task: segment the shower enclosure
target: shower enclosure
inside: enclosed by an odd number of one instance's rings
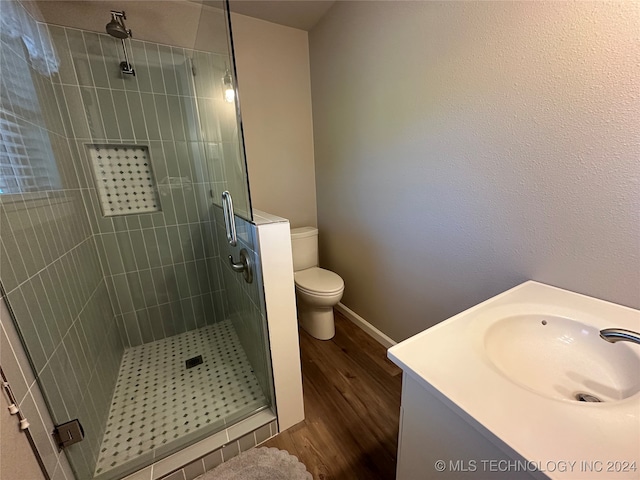
[[[1,18],[0,163],[0,290],[8,305],[55,424],[83,425],[84,439],[76,444],[60,438],[77,479],[117,479],[273,405],[273,393],[259,259],[256,253],[240,121],[233,92],[234,74],[227,6],[221,2],[160,1],[122,2],[123,12],[109,10],[115,2],[49,1],[34,2],[3,1]],[[246,282],[240,263],[240,249],[253,266],[251,284]],[[233,198],[236,215],[222,210],[222,193]],[[237,241],[230,231],[234,218],[237,223]]]

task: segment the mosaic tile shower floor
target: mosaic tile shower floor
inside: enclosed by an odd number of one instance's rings
[[[253,404],[262,405],[266,401],[231,322],[227,320],[216,324],[151,343],[127,349],[124,353],[95,474],[101,474],[157,447],[231,415]],[[187,369],[184,361],[202,354],[203,364]]]

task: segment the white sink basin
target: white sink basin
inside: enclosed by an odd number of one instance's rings
[[[599,337],[599,330],[610,328],[640,331],[640,311],[531,281],[529,281],[467,310],[389,349],[388,356],[421,386],[456,412],[476,430],[490,432],[489,441],[499,440],[497,446],[505,444],[523,458],[535,462],[567,460],[577,462],[571,471],[543,471],[544,475],[555,480],[584,480],[637,479],[640,465],[640,346],[627,342],[609,343]],[[601,403],[575,401],[577,392],[600,398]],[[597,460],[604,462],[605,469],[588,470],[583,462]],[[613,476],[606,466],[635,465],[636,469],[616,470]]]
[[[620,343],[612,344],[599,337],[599,328],[559,316],[530,314],[503,318],[491,325],[486,331],[484,345],[487,356],[498,370],[511,381],[544,396],[561,400],[584,402],[597,399],[604,403],[625,399],[640,391],[640,359],[631,349],[639,346]]]

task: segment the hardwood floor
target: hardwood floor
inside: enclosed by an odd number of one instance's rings
[[[396,457],[401,390],[401,370],[386,358],[386,349],[336,311],[336,336],[330,341],[316,340],[300,329],[300,335],[305,413],[306,419],[262,445],[284,449],[297,456],[307,467],[315,479],[362,480],[382,480],[395,478]]]

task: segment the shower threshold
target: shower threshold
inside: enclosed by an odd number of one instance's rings
[[[230,320],[221,322],[161,340],[127,349],[124,354],[95,471],[95,477],[108,478],[135,469],[172,453],[191,441],[214,433],[264,407],[267,402]],[[201,355],[202,363],[187,369],[185,361]]]

